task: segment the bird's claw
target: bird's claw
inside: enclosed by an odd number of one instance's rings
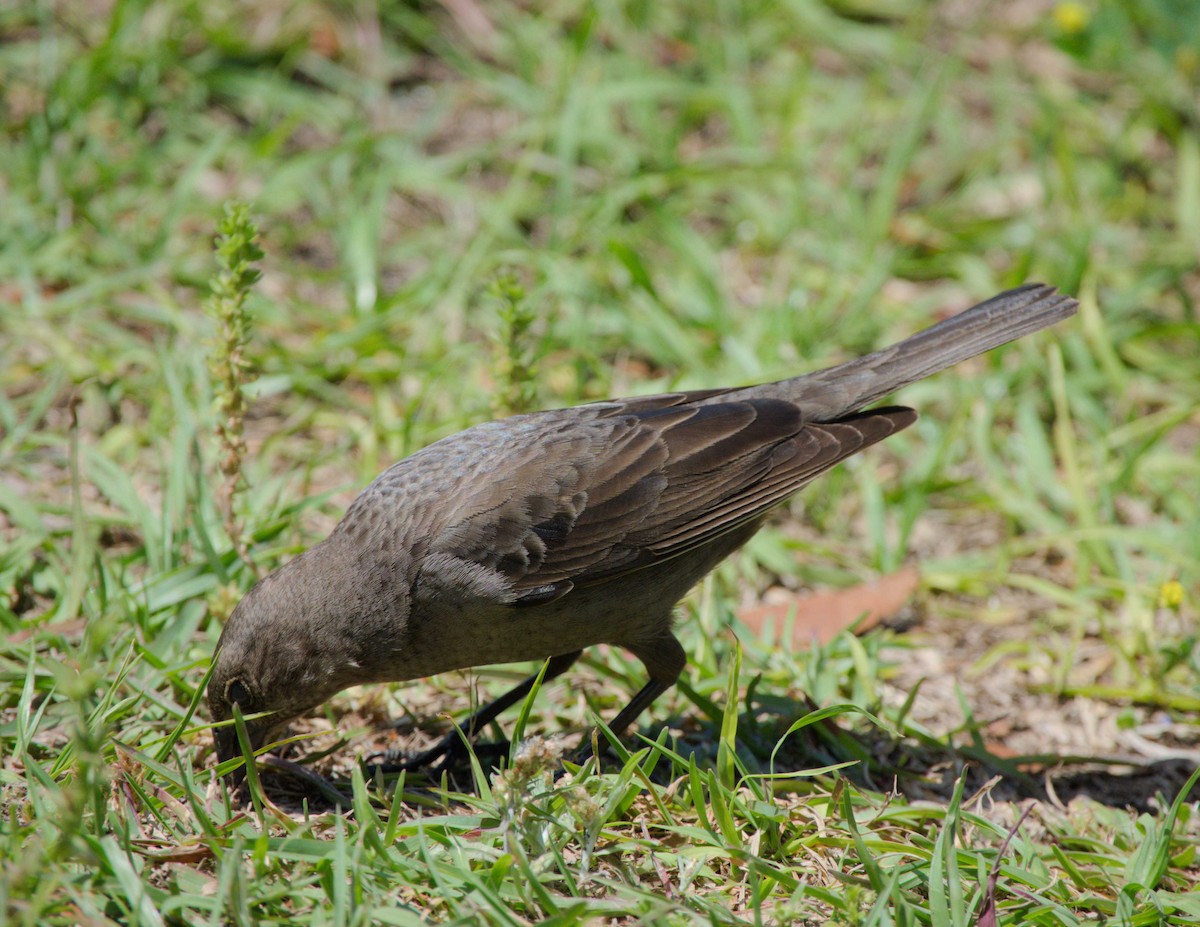
[[[364,764],[371,772],[380,772],[384,774],[415,773],[419,772],[435,777],[453,765],[458,751],[444,741],[440,741],[432,747],[416,754],[408,754],[398,749],[390,749],[372,754],[365,759]]]
[[[415,754],[409,755],[397,749],[390,749],[372,754],[364,760],[364,764],[372,774],[377,771],[385,774],[418,773],[432,779],[438,778],[445,772],[452,772],[467,760],[469,748],[458,731],[453,731],[427,749]],[[507,755],[509,745],[505,743],[475,745],[476,756],[485,757]]]

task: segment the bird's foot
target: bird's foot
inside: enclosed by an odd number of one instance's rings
[[[483,766],[496,765],[500,759],[508,755],[510,745],[506,742],[478,744],[470,748],[458,731],[453,731],[426,749],[416,754],[408,754],[396,749],[378,752],[367,757],[364,762],[370,775],[378,772],[384,774],[415,773],[431,779],[438,779],[444,772],[451,773],[468,765],[469,756],[472,751]]]

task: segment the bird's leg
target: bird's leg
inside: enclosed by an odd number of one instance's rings
[[[686,664],[686,653],[672,633],[668,632],[648,643],[626,646],[647,668],[650,679],[633,697],[614,719],[609,728],[616,737],[620,738],[644,710],[663,693],[674,685]],[[579,749],[578,761],[581,765],[591,753],[592,735],[590,731]]]
[[[392,749],[374,754],[367,758],[367,763],[385,772],[423,769],[440,760],[439,768],[448,768],[465,748],[459,730],[452,730],[429,748],[413,756],[406,756],[398,750]],[[493,721],[503,712],[525,698],[532,689],[540,674],[534,673],[510,690],[472,714],[461,727],[468,740]],[[546,683],[567,671],[581,655],[581,650],[549,658],[541,682]]]

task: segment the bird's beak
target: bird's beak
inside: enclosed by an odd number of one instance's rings
[[[244,757],[238,738],[236,724],[231,724],[213,730],[218,763],[223,765],[226,761]],[[265,743],[269,730],[264,724],[246,723],[246,729],[252,756],[246,762],[253,762],[253,753],[257,752]],[[231,794],[244,796],[247,773],[245,763],[225,774],[224,779]]]

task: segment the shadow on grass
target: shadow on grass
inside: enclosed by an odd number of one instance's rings
[[[794,773],[809,768],[851,763],[837,773],[863,788],[898,794],[911,801],[949,801],[960,777],[966,774],[966,794],[986,789],[994,801],[1035,800],[1061,807],[1080,797],[1111,807],[1144,812],[1160,811],[1184,788],[1197,763],[1190,756],[1153,757],[1134,755],[1001,755],[1002,744],[990,747],[979,740],[966,745],[955,745],[932,737],[916,735],[901,736],[861,722],[852,730],[825,721],[791,735],[769,762],[776,743],[791,723],[786,712],[753,719],[742,716],[739,734],[748,728],[754,733],[740,739],[747,753],[761,766],[761,772]],[[715,757],[717,730],[707,730]],[[1200,799],[1200,784],[1192,789],[1188,800]],[[793,703],[801,714],[807,709],[802,703]]]
[[[790,735],[775,749],[794,719],[812,709],[806,703],[770,698],[770,710],[740,715],[738,731],[739,758],[750,772],[788,776],[832,766],[843,766],[835,773],[814,773],[816,779],[842,776],[864,790],[897,794],[909,801],[949,802],[960,777],[966,774],[965,794],[986,791],[993,802],[1035,801],[1063,808],[1078,798],[1140,813],[1158,813],[1177,796],[1197,766],[1189,757],[1089,756],[1051,754],[1000,756],[979,742],[960,747],[926,736],[900,736],[862,722],[852,730],[829,721],[818,722]],[[463,754],[443,769],[408,771],[405,781],[405,793],[428,796],[433,805],[445,803],[435,790],[470,794],[476,791],[470,758]],[[700,767],[715,765],[719,744],[719,726],[692,716],[667,718],[665,725],[678,735],[667,744],[684,758],[693,757]],[[332,809],[333,803],[309,782],[264,770],[267,793],[283,808]],[[472,749],[486,776],[506,765],[510,750],[508,742],[479,742]],[[683,773],[663,757],[650,778],[663,787]],[[351,790],[347,764],[339,763],[331,784],[348,797]],[[367,767],[364,771],[368,780],[395,783],[397,776]],[[610,772],[621,767],[615,753],[602,756],[602,770]],[[639,734],[649,741],[665,724],[644,725]],[[343,760],[356,754],[354,744],[343,745]],[[575,738],[569,735],[567,758],[576,753]],[[1200,785],[1196,785],[1187,800],[1200,799]],[[416,737],[411,750],[401,743],[401,751],[417,754]],[[639,746],[627,737],[627,748]]]

